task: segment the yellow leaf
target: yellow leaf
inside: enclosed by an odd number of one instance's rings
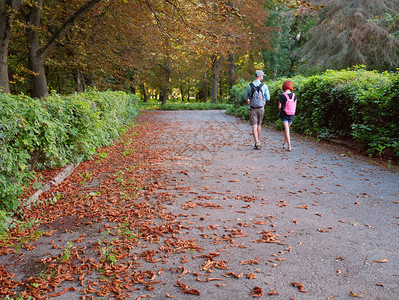
[[[350,296],[355,297],[359,297],[359,298],[363,296],[355,294],[353,291],[350,291]]]
[[[378,263],[384,263],[388,262],[388,259],[384,259],[382,260],[373,260],[373,262]]]

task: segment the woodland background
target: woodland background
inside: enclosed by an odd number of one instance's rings
[[[189,99],[190,95],[200,101],[226,99],[230,90],[239,78],[252,79],[255,69],[263,69],[271,80],[286,76],[318,74],[328,69],[340,70],[357,65],[365,65],[368,70],[395,71],[399,64],[399,0],[323,0],[301,1],[257,0],[188,1],[184,0],[70,0],[0,0],[0,34],[2,38],[0,48],[0,85],[5,91],[14,94],[24,93],[33,97],[45,97],[49,91],[64,94],[84,91],[89,85],[102,89],[122,90],[140,94],[144,102],[150,97],[156,97],[164,103],[169,98]]]

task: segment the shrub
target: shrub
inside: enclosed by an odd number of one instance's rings
[[[69,163],[88,158],[94,153],[96,148],[108,144],[122,132],[128,123],[132,121],[137,113],[135,102],[137,101],[136,96],[120,92],[99,92],[94,89],[85,93],[63,97],[56,94],[44,99],[33,99],[24,95],[16,96],[0,94],[0,209],[16,210],[18,204],[16,200],[23,190],[25,184],[31,179],[35,169],[64,166]]]
[[[202,102],[191,103],[177,102],[179,103],[173,102],[169,102],[159,107],[159,108],[163,110],[205,110],[222,109],[226,109],[228,106],[228,104],[222,103]]]
[[[346,138],[351,137],[366,148],[367,153],[380,156],[385,149],[392,149],[399,157],[399,129],[396,118],[399,112],[399,74],[381,73],[374,71],[367,71],[361,66],[352,69],[337,71],[329,70],[320,75],[309,77],[296,76],[291,78],[282,78],[274,82],[265,82],[269,88],[271,99],[265,107],[265,122],[280,127],[278,123],[279,118],[278,99],[282,84],[286,80],[293,81],[294,91],[298,97],[297,115],[291,128],[295,131],[316,136],[320,138]],[[247,82],[242,81],[233,87],[231,97],[236,105],[227,112],[242,117],[247,106],[242,104],[240,96],[244,94]]]

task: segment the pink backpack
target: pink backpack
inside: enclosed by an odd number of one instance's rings
[[[292,99],[290,99],[287,93],[283,93],[285,96],[287,100],[285,104],[284,112],[288,115],[295,115],[296,107],[296,102],[298,101],[294,101],[295,97],[295,94],[292,95]]]

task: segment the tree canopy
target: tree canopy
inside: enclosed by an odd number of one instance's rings
[[[143,97],[150,95],[158,97],[163,102],[178,88],[182,98],[195,94],[198,100],[216,99],[226,95],[239,77],[249,80],[256,69],[264,69],[271,78],[283,76],[322,71],[328,68],[339,69],[361,64],[370,69],[393,70],[399,65],[399,1],[333,0],[292,1],[284,0],[194,0],[73,0],[69,1],[51,0],[0,0],[0,34],[2,38],[0,45],[0,87],[7,93],[28,93],[36,97],[44,97],[53,90],[61,93],[82,92],[89,84],[101,89],[111,88],[133,91],[139,90]]]

